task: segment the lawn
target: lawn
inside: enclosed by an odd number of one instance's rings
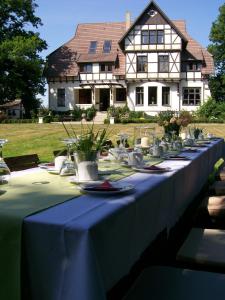
[[[63,138],[67,138],[67,135],[62,125],[63,124],[0,124],[0,138],[6,138],[10,141],[8,143],[4,148],[4,155],[5,157],[37,153],[41,161],[51,161],[53,158],[53,150],[62,149],[64,145],[61,141]],[[129,141],[131,145],[135,126],[155,126],[157,134],[161,135],[163,132],[162,128],[155,124],[129,124],[123,125],[121,124],[109,125],[109,138],[115,142],[118,133],[126,133],[130,136]],[[195,126],[201,127],[207,132],[209,132],[217,136],[225,138],[225,124],[196,124]],[[72,124],[73,128],[78,134],[80,132],[81,126]],[[108,126],[106,125],[95,125],[96,130]],[[70,128],[71,124],[67,124],[67,128]]]

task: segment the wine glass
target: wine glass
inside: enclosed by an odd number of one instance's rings
[[[67,149],[67,157],[64,163],[64,167],[62,169],[61,168],[60,175],[71,174],[75,174],[75,163],[72,159],[71,155],[72,145],[77,142],[77,138],[67,138],[62,140],[62,142],[66,145]]]
[[[5,184],[7,184],[10,176],[10,171],[8,167],[3,158],[3,146],[9,141],[6,139],[0,139],[0,185]]]

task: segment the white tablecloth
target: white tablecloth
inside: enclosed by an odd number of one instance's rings
[[[171,167],[172,171],[158,175],[137,173],[120,181],[134,184],[135,192],[130,194],[104,198],[91,195],[85,195],[32,216],[26,218],[24,222],[24,233],[28,267],[29,283],[31,287],[32,300],[105,300],[106,291],[115,285],[117,281],[127,274],[132,266],[139,258],[141,254],[146,248],[157,236],[164,229],[170,230],[182,215],[189,204],[200,191],[213,168],[214,164],[223,154],[224,141],[220,140],[214,142],[206,148],[202,148],[196,153],[185,153],[192,159],[185,161],[165,161],[160,165]]]

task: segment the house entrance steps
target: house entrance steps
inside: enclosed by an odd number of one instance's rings
[[[96,114],[95,118],[94,119],[94,123],[97,124],[104,124],[104,121],[107,117],[107,113],[108,112],[104,111],[99,112],[99,110]]]

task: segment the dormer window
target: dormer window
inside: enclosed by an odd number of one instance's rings
[[[109,40],[105,40],[104,42],[103,49],[103,53],[110,53],[111,49],[111,41]]]
[[[187,71],[201,71],[201,63],[191,62],[187,64]]]
[[[141,39],[142,45],[157,44],[163,44],[164,42],[164,30],[143,30],[141,33]]]
[[[90,54],[95,54],[96,52],[97,45],[97,41],[92,41],[90,42],[89,51]]]
[[[92,73],[92,64],[81,64],[80,67],[80,72],[83,73]]]
[[[100,72],[107,72],[111,73],[112,71],[112,64],[106,63],[102,63],[104,64],[100,64]]]

